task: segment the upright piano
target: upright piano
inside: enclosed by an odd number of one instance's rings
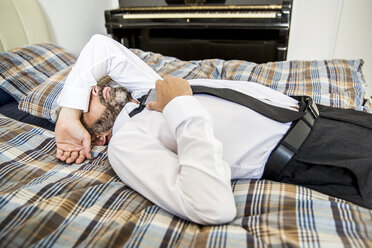
[[[137,48],[147,51],[159,52],[164,55],[173,56],[184,60],[217,58],[229,60],[234,59],[241,59],[259,63],[284,60],[286,59],[292,7],[292,0],[119,0],[120,9],[105,11],[105,23],[107,31],[115,39],[130,48]]]

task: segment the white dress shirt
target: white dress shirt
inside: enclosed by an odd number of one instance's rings
[[[208,95],[177,96],[161,112],[145,110],[131,118],[127,114],[136,107],[134,103],[127,104],[116,120],[113,129],[113,135],[108,148],[108,156],[111,165],[119,177],[132,188],[162,208],[180,217],[202,224],[217,224],[229,222],[235,217],[236,211],[230,180],[238,178],[259,178],[263,175],[264,166],[272,150],[287,131],[291,123],[279,123],[261,115],[248,108],[232,102]],[[84,48],[67,79],[58,101],[61,106],[87,111],[91,87],[101,78],[107,74],[115,81],[129,89],[136,99],[155,86],[155,81],[162,78],[135,55],[116,41],[101,35],[94,35]],[[291,109],[298,104],[296,100],[264,86],[254,83],[224,80],[199,79],[188,81],[192,85],[201,85],[213,87],[231,88],[245,93],[270,104]]]

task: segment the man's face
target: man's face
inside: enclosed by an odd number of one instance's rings
[[[111,138],[112,128],[116,118],[126,103],[131,100],[130,94],[125,88],[119,87],[114,88],[108,87],[104,87],[102,90],[99,86],[94,86],[91,93],[91,98],[88,112],[83,114],[82,121],[84,125],[92,136],[92,144],[98,144],[100,145],[107,144]],[[98,139],[99,142],[94,142]]]

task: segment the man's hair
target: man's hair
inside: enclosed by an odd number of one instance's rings
[[[107,75],[105,76],[97,82],[97,86],[101,87],[102,88],[106,87],[104,86],[109,86],[113,83],[117,84]]]

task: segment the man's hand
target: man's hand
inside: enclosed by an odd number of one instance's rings
[[[179,96],[188,95],[192,95],[192,91],[190,86],[187,80],[181,78],[173,77],[167,77],[163,80],[157,80],[156,83],[156,92],[157,98],[156,102],[149,102],[146,107],[151,110],[156,110],[160,112],[162,112],[165,106],[172,100],[176,97]]]
[[[86,158],[90,159],[91,157],[90,151],[91,145],[91,139],[90,135],[81,123],[80,118],[82,111],[80,110],[66,108],[62,108],[60,112],[58,120],[56,124],[55,133],[55,138],[57,147],[57,151],[56,158],[67,163],[71,163],[75,162],[79,164],[79,163],[83,162]]]

